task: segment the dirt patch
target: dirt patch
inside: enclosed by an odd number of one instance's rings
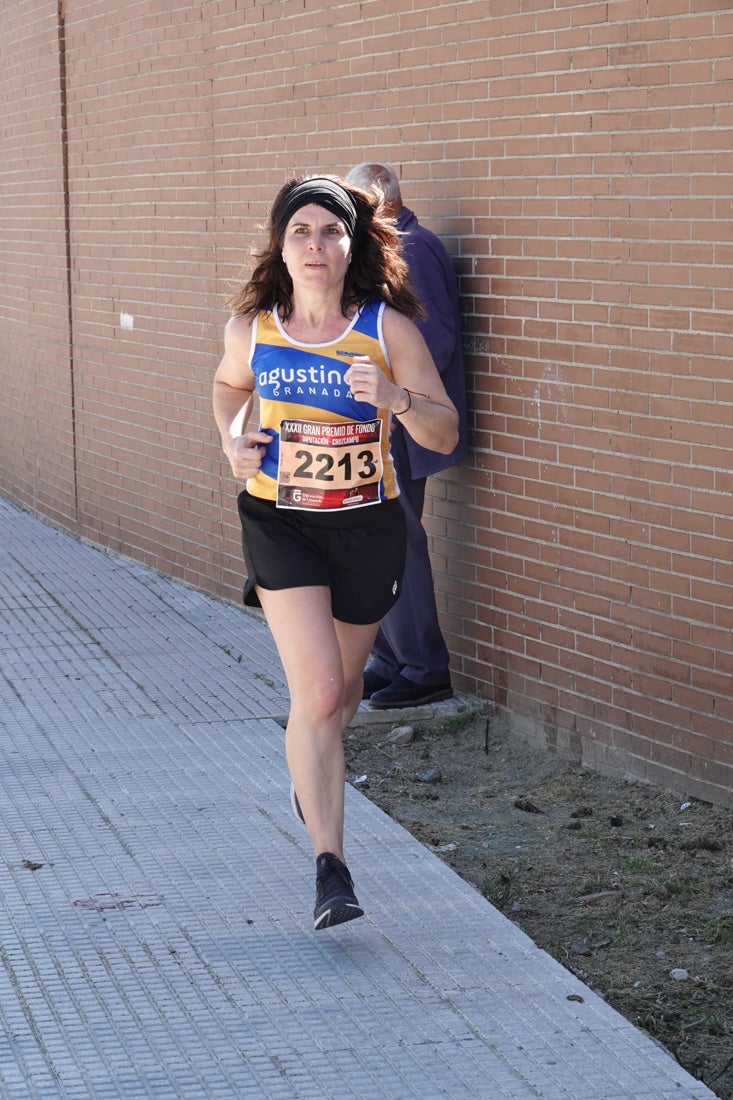
[[[414,737],[395,735],[395,726],[351,726],[345,736],[347,771],[356,778],[367,776],[357,787],[433,851],[544,949],[628,1019],[662,1043],[692,1075],[704,1081],[721,1100],[733,1100],[733,812],[679,796],[651,785],[606,778],[516,743],[482,714],[427,725],[411,722]]]

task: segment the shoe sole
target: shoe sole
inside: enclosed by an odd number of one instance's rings
[[[314,930],[321,930],[356,919],[364,915],[364,910],[357,904],[341,899],[333,899],[320,913],[317,909],[314,915]]]
[[[454,693],[452,689],[442,689],[426,695],[422,696],[417,699],[401,701],[382,702],[375,700],[373,696],[369,700],[370,706],[376,709],[406,709],[410,707],[416,707],[452,698]]]

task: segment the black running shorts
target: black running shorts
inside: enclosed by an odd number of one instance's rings
[[[242,527],[242,543],[247,576],[243,596],[245,606],[261,606],[254,586],[275,590],[306,586],[325,586],[331,590],[333,617],[346,623],[364,625],[380,621],[395,602],[400,593],[405,563],[406,541],[404,513],[398,499],[345,512],[318,513],[278,508],[273,502],[254,497],[245,490],[238,496],[238,509]]]

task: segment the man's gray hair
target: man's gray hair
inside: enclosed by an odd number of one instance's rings
[[[393,168],[389,165],[376,162],[365,162],[352,167],[345,179],[368,191],[372,190],[381,194],[385,202],[398,204],[402,203],[399,181]]]

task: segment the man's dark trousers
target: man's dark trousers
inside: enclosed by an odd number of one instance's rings
[[[406,679],[421,685],[447,684],[450,680],[448,651],[439,624],[427,538],[422,521],[427,478],[411,479],[402,473],[410,470],[402,431],[398,428],[392,434],[391,443],[400,489],[400,499],[407,519],[407,555],[401,595],[383,620],[373,647],[369,669],[391,683],[400,672]]]

